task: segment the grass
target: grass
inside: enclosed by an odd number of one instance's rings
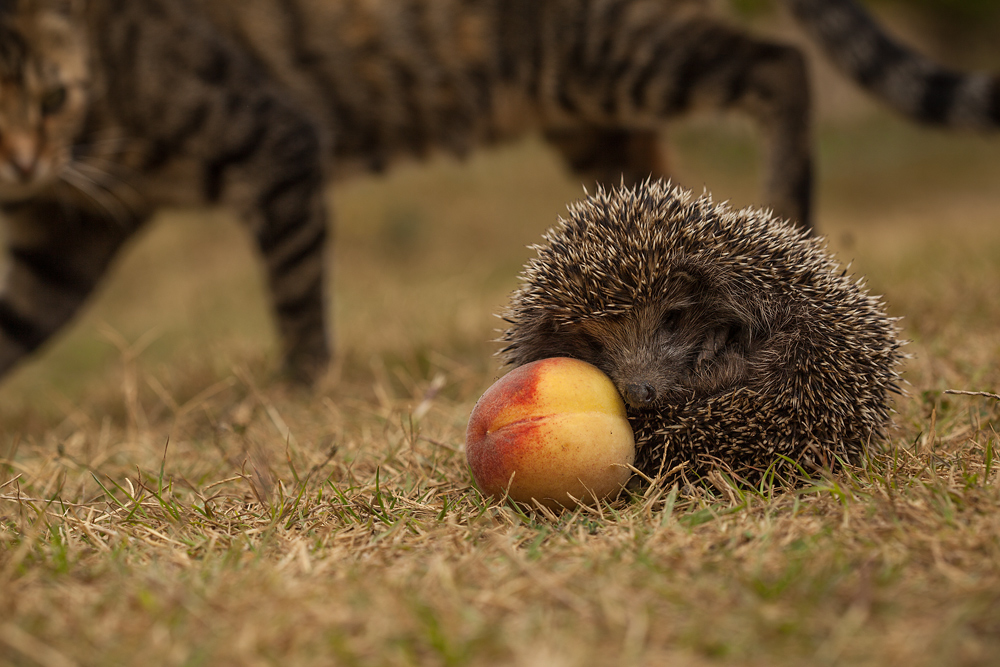
[[[334,287],[339,360],[317,393],[291,390],[274,381],[275,349],[258,264],[238,225],[221,213],[171,212],[130,250],[88,310],[64,336],[0,385],[0,665],[568,665],[1000,664],[1000,399],[943,393],[948,389],[997,392],[1000,382],[1000,200],[997,138],[931,133],[878,114],[856,122],[823,126],[819,222],[837,252],[904,318],[909,395],[899,399],[892,438],[863,467],[793,485],[774,479],[753,488],[720,475],[657,487],[604,506],[554,516],[490,504],[471,486],[462,451],[465,421],[477,397],[500,372],[492,358],[495,320],[533,243],[580,191],[543,146],[530,142],[475,156],[463,165],[443,160],[337,186],[332,200],[338,220]],[[742,128],[701,122],[674,129],[674,161],[683,182],[744,204],[753,201],[755,144]]]

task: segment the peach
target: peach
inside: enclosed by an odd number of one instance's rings
[[[498,498],[507,493],[513,500],[530,504],[533,499],[551,508],[571,507],[576,504],[570,496],[584,502],[607,498],[618,493],[630,477],[635,454],[634,438],[622,399],[611,379],[591,364],[570,358],[547,358],[515,368],[492,385],[478,401],[470,417],[466,438],[466,455],[476,484],[484,494]]]

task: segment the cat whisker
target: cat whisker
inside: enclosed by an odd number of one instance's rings
[[[72,163],[92,162],[99,161],[113,166],[116,170],[127,169],[134,172],[122,163],[122,159],[127,151],[128,142],[122,137],[118,136],[105,137],[83,138],[68,148]]]
[[[111,191],[81,172],[76,168],[71,166],[64,169],[60,176],[62,180],[88,197],[101,209],[106,213],[111,221],[122,227],[126,226],[126,222],[132,218],[130,214],[128,205]]]
[[[84,161],[78,161],[74,163],[74,168],[83,175],[88,177],[97,185],[111,193],[128,206],[128,200],[132,201],[132,207],[142,206],[143,196],[131,185],[125,180],[116,176],[110,169],[102,169],[94,163],[96,159],[88,159]],[[109,162],[105,162],[115,171],[129,171],[135,174],[134,170],[127,169],[120,165]]]
[[[102,136],[96,132],[88,137],[79,137],[73,149],[84,151],[91,149],[96,149],[113,148],[115,153],[121,153],[128,140],[123,136]]]

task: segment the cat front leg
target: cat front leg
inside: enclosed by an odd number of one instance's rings
[[[264,263],[287,374],[294,380],[311,383],[325,371],[330,357],[325,318],[325,257],[327,225],[324,201],[326,135],[293,93],[281,85],[242,44],[218,32],[198,15],[185,13],[187,4],[135,3],[122,9],[136,15],[111,37],[110,63],[138,63],[134,68],[159,74],[157,80],[123,76],[109,105],[131,135],[141,137],[152,149],[147,157],[145,183],[165,193],[161,203],[186,200],[223,205],[239,213],[255,238]],[[176,184],[171,180],[183,172]]]
[[[234,125],[247,128],[245,136],[229,136],[217,144],[236,148],[208,156],[204,163],[204,186],[209,198],[230,205],[239,211],[254,236],[265,266],[272,305],[282,346],[284,371],[294,381],[311,384],[326,370],[330,357],[326,316],[326,248],[328,233],[323,191],[325,181],[322,137],[308,118],[289,106],[262,101],[251,107],[258,109],[254,121]]]
[[[69,321],[92,291],[123,244],[142,224],[144,217],[137,215],[111,217],[66,203],[46,200],[32,200],[5,204],[2,211],[7,232],[7,246],[0,281],[0,377],[5,374],[27,355],[41,346]]]
[[[285,370],[293,380],[311,384],[326,370],[330,357],[327,335],[326,308],[326,265],[327,219],[322,197],[323,173],[320,162],[318,137],[306,126],[286,128],[286,136],[278,136],[267,152],[269,160],[284,166],[284,170],[272,173],[260,191],[255,208],[250,214],[250,224],[265,262],[274,311],[283,345]]]

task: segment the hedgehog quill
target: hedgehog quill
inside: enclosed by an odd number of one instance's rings
[[[659,180],[631,188],[601,189],[569,207],[569,215],[548,232],[521,274],[522,283],[502,316],[509,326],[502,334],[501,360],[514,367],[547,357],[568,356],[594,364],[612,379],[624,399],[636,439],[638,469],[653,477],[681,464],[698,473],[719,462],[748,475],[787,457],[808,469],[858,461],[867,447],[884,438],[891,412],[890,393],[899,393],[900,344],[897,320],[888,316],[881,298],[869,294],[863,282],[847,274],[819,240],[757,208],[734,209]]]

